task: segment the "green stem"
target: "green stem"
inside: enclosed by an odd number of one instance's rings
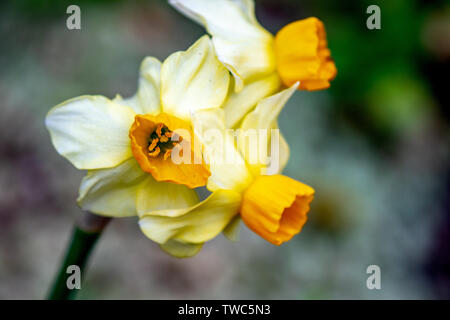
[[[70,244],[67,249],[65,257],[62,263],[49,294],[47,299],[56,300],[63,300],[74,299],[76,294],[80,290],[74,289],[69,289],[67,285],[67,279],[71,274],[67,274],[67,268],[72,265],[78,266],[83,274],[85,273],[85,267],[91,252],[105,227],[112,218],[101,217],[87,212],[84,215],[82,220],[74,227]]]

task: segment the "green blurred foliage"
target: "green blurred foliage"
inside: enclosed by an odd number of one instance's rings
[[[405,0],[396,1],[358,1],[360,15],[355,15],[343,19],[338,10],[333,12],[326,24],[333,27],[327,29],[330,46],[338,68],[338,77],[331,88],[333,94],[338,100],[337,105],[346,112],[351,112],[350,117],[354,117],[360,121],[360,128],[387,136],[398,133],[399,129],[409,126],[408,121],[415,121],[417,113],[423,114],[430,111],[430,103],[420,103],[427,99],[427,89],[418,69],[417,60],[423,52],[420,41],[421,31],[426,11],[415,1]],[[381,30],[368,30],[365,26],[365,22],[368,16],[364,10],[371,4],[378,4],[381,9]],[[408,99],[408,93],[403,93],[402,90],[415,90],[418,86],[422,100]],[[389,92],[399,92],[395,98]],[[400,105],[395,103],[402,99]],[[401,128],[396,125],[402,124]]]

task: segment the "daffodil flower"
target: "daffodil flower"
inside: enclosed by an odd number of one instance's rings
[[[234,76],[236,93],[229,98],[224,108],[231,111],[226,113],[225,121],[228,127],[235,126],[239,121],[259,100],[272,94],[279,90],[281,83],[288,87],[299,81],[298,89],[311,90],[318,90],[328,88],[332,79],[336,76],[337,70],[328,49],[324,24],[318,19],[314,17],[296,21],[285,26],[274,36],[260,25],[255,17],[253,0],[169,0],[170,4],[182,13],[205,27],[211,36],[219,59],[230,71]],[[240,94],[241,89],[246,92]]]
[[[210,236],[220,233],[230,220],[224,216],[216,217],[208,207],[216,207],[217,203],[230,200],[228,192],[219,192],[201,204],[194,188],[206,185],[211,170],[202,157],[190,163],[174,163],[172,156],[176,147],[187,143],[187,149],[194,158],[194,135],[190,113],[200,110],[221,107],[227,95],[230,77],[228,70],[218,61],[210,37],[204,36],[186,51],[172,54],[162,63],[155,58],[148,57],[141,63],[138,91],[133,97],[126,99],[118,96],[112,100],[102,96],[81,96],[64,102],[50,110],[46,118],[46,124],[57,152],[70,161],[76,168],[89,171],[80,184],[78,203],[82,208],[99,215],[114,217],[121,217],[151,215],[157,219],[176,220],[182,210],[193,211],[192,206],[207,213],[189,232],[197,235],[195,228],[206,228]],[[157,230],[161,236],[152,238],[179,256],[187,255],[182,251],[199,249],[198,245],[184,245],[184,237],[162,230]]]
[[[212,193],[205,201],[191,207],[168,212],[164,215],[148,213],[140,216],[140,227],[146,235],[157,242],[164,243],[169,239],[176,240],[170,242],[170,250],[188,255],[194,255],[204,242],[216,236],[216,230],[223,230],[225,234],[231,237],[235,236],[240,217],[249,228],[271,243],[278,245],[289,240],[301,230],[307,219],[307,214],[314,192],[313,188],[279,173],[289,159],[289,150],[283,140],[277,141],[280,145],[278,158],[280,165],[275,174],[267,175],[268,164],[261,161],[250,161],[254,154],[246,151],[244,141],[247,131],[252,130],[264,132],[277,128],[277,117],[286,102],[299,86],[297,82],[291,87],[260,101],[254,110],[244,118],[239,128],[238,143],[235,143],[234,135],[227,128],[225,121],[225,112],[222,108],[198,110],[193,115],[193,121],[196,134],[202,142],[208,154],[211,171],[211,175],[208,179],[207,187]],[[265,140],[265,143],[258,143],[258,148],[267,150],[273,141]],[[234,161],[223,161],[222,157],[228,157]]]

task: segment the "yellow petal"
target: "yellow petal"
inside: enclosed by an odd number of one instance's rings
[[[254,6],[251,1],[209,0],[170,0],[170,2],[177,10],[204,26],[212,36],[214,45],[219,59],[224,65],[228,67],[233,74],[237,79],[237,83],[247,82],[269,74],[275,71],[275,60],[273,46],[273,36],[267,31],[259,25],[254,16]],[[238,92],[243,86],[237,86]]]
[[[318,90],[328,88],[331,80],[335,78],[337,71],[335,64],[331,58],[331,54],[327,46],[326,34],[324,25],[318,18],[313,17],[291,23],[281,29],[277,34],[275,38],[275,49],[277,60],[277,70],[283,82],[286,86],[290,86],[296,82],[300,81],[299,89],[314,90]]]
[[[113,101],[123,105],[131,107],[136,114],[150,114],[154,115],[161,112],[160,99],[160,84],[161,62],[157,59],[153,57],[146,57],[141,64],[140,69],[140,74],[138,84],[138,89],[135,95],[124,100],[119,94]]]
[[[246,191],[243,197],[241,209],[241,216],[245,224],[256,233],[268,241],[274,244],[279,245],[289,240],[296,234],[300,232],[307,219],[307,213],[314,194],[314,189],[302,183],[285,176],[279,175],[273,175],[271,176],[261,176],[255,179],[253,183]]]
[[[193,206],[198,203],[199,200],[196,191],[183,185],[167,182],[159,182],[155,180],[149,175],[146,180],[140,185],[137,192],[136,203],[137,211],[139,216],[143,216],[147,214],[151,214],[158,211],[164,211],[166,215],[169,215],[178,213],[180,209]]]
[[[274,141],[273,146],[279,145],[277,149],[272,150],[272,146],[271,135],[277,133],[270,130],[274,129],[278,129],[277,119],[282,109],[299,85],[295,84],[290,88],[286,89],[276,94],[266,98],[260,101],[254,110],[249,113],[243,120],[239,128],[238,145],[241,152],[244,156],[247,162],[249,167],[254,175],[259,175],[265,173],[260,171],[268,166],[274,166],[278,163],[277,168],[269,168],[275,170],[272,174],[280,172],[287,162],[289,155],[289,148],[286,142],[280,133],[278,135],[279,139],[278,144]],[[250,147],[248,137],[251,132],[258,132],[258,144],[254,143],[253,148],[258,157],[248,151]],[[264,160],[264,155],[270,155],[274,163],[266,164]],[[266,140],[259,130],[265,130],[267,138]],[[268,143],[263,144],[264,140]]]
[[[203,243],[198,244],[182,242],[183,241],[173,240],[172,239],[161,245],[160,246],[164,251],[173,256],[179,258],[184,258],[191,257],[197,254],[201,249],[203,245]]]
[[[196,135],[204,146],[206,157],[209,161],[211,175],[208,179],[207,188],[212,191],[223,189],[239,191],[243,191],[253,179],[244,160],[237,149],[234,142],[234,138],[230,131],[227,131],[224,121],[224,111],[221,109],[212,109],[210,110],[202,110],[193,114],[193,125]]]
[[[225,122],[228,129],[236,126],[248,112],[252,110],[260,100],[269,96],[274,93],[279,89],[281,84],[278,76],[275,72],[270,75],[249,83],[239,92],[231,92],[228,97],[223,107],[225,111]]]
[[[113,102],[103,96],[81,96],[64,102],[50,110],[47,115],[45,123],[50,133],[53,144],[57,151],[79,169],[97,169],[113,167],[132,157],[128,132],[134,120],[135,115],[132,109]]]
[[[228,92],[229,78],[228,70],[218,61],[210,40],[207,35],[201,38],[185,52],[177,52],[169,56],[163,63],[161,73],[161,88],[162,108],[164,112],[182,119],[189,122],[191,113],[197,110],[211,108],[217,108],[222,105]]]
[[[200,244],[210,240],[219,234],[228,224],[238,212],[240,204],[241,198],[240,194],[229,190],[219,190],[212,193],[208,198],[196,205],[185,209],[178,209],[179,212],[173,216],[164,216],[160,215],[156,212],[141,217],[139,224],[143,233],[149,238],[154,241],[163,244],[172,239],[189,243],[193,243]]]
[[[77,202],[83,209],[100,215],[112,217],[124,217],[137,215],[136,204],[137,191],[147,175],[141,169],[133,157],[114,168],[95,170],[91,170],[83,179],[80,186]]]

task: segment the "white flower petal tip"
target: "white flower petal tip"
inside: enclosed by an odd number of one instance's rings
[[[140,72],[137,91],[135,95],[129,98],[124,99],[121,95],[116,95],[113,101],[119,104],[132,108],[136,114],[150,114],[154,115],[161,112],[160,93],[161,82],[160,79],[161,67],[162,63],[157,59],[153,57],[146,57],[141,63],[140,68]]]
[[[229,128],[235,127],[242,119],[249,112],[256,106],[258,102],[276,92],[281,87],[281,83],[277,74],[272,74],[258,80],[247,83],[243,89],[239,93],[233,92],[229,94],[227,99],[223,106],[225,113],[225,118],[226,126]]]

